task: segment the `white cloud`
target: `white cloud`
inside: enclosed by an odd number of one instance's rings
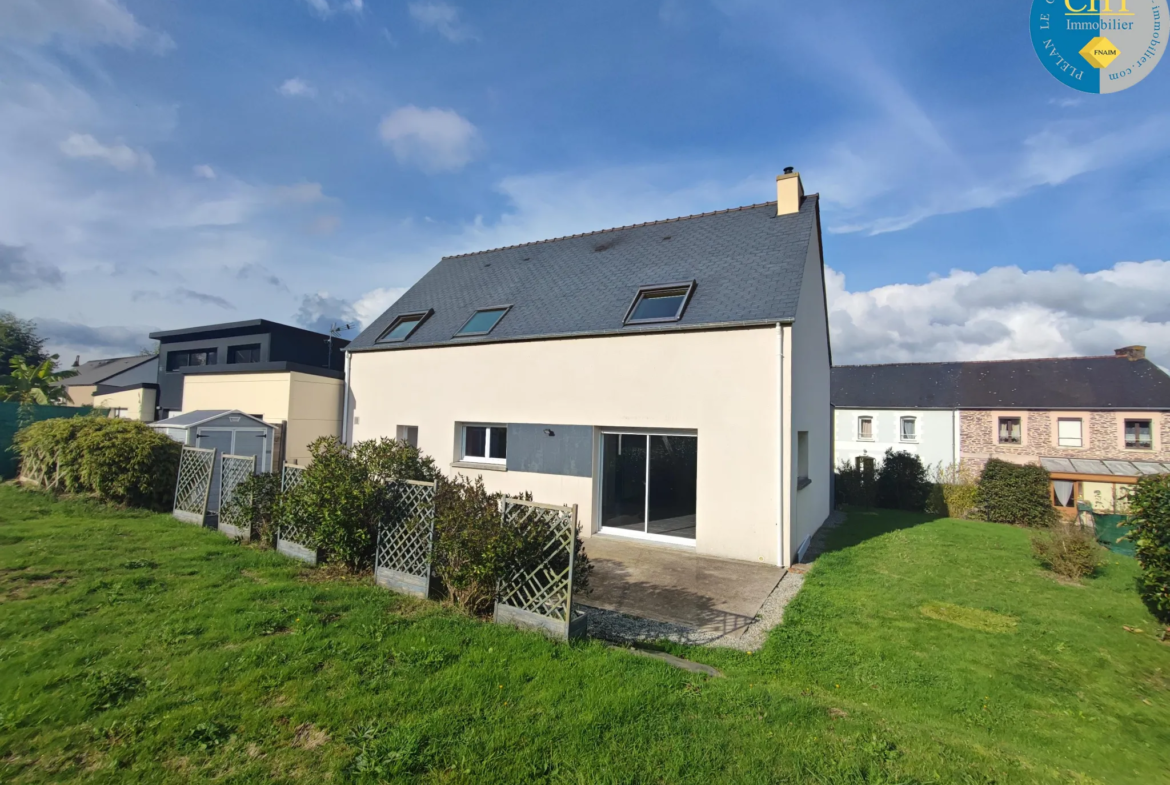
[[[479,144],[479,133],[473,124],[452,109],[424,108],[409,105],[399,108],[382,119],[379,128],[380,138],[389,146],[400,163],[412,164],[431,172],[458,170],[471,161]]]
[[[407,291],[407,287],[392,287],[388,288],[378,288],[363,295],[352,305],[352,313],[363,329],[371,324]]]
[[[408,7],[410,15],[421,27],[433,29],[449,41],[457,43],[478,38],[475,31],[460,20],[460,10],[456,7],[440,1],[428,0],[422,2],[411,3]]]
[[[153,172],[155,164],[150,154],[142,149],[135,150],[124,144],[104,145],[91,135],[73,133],[59,145],[61,150],[67,157],[100,160],[121,171],[130,171],[136,169]]]
[[[217,179],[217,175],[214,169],[211,166],[204,164],[193,166],[193,174],[197,177],[204,179],[211,180]]]
[[[294,97],[314,97],[317,91],[314,87],[305,81],[299,78],[289,78],[278,87],[278,92],[285,96]]]
[[[140,24],[133,15],[117,0],[3,0],[0,4],[0,37],[26,41],[38,45],[57,39],[80,43],[114,45],[129,49],[140,47],[162,53],[174,47],[174,42],[164,33],[152,31]]]
[[[278,200],[304,204],[309,204],[324,201],[330,199],[323,193],[322,184],[315,182],[302,182],[293,185],[277,186],[273,190]]]
[[[320,235],[328,235],[333,233],[339,227],[341,220],[337,215],[321,215],[312,220],[309,225],[308,230],[311,234]]]
[[[1150,357],[1163,366],[1170,366],[1170,261],[1152,260],[1143,262],[1121,262],[1105,270],[1085,274],[1067,265],[1048,270],[1024,271],[1017,267],[999,267],[980,273],[956,270],[923,284],[895,284],[857,292],[848,291],[844,275],[829,269],[826,282],[834,360],[838,364],[917,361],[1005,359],[1027,357],[1111,354],[1113,349],[1132,344],[1148,345]]]
[[[324,19],[331,16],[339,10],[359,17],[364,11],[364,4],[363,0],[346,0],[331,5],[329,0],[304,0],[309,7],[319,16]]]

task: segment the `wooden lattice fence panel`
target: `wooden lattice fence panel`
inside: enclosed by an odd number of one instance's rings
[[[309,546],[310,534],[294,524],[282,522],[277,531],[277,551],[289,557],[303,561],[311,565],[317,565],[319,554],[317,548]],[[283,468],[282,477],[282,493],[286,494],[298,488],[303,481],[305,467],[286,463]]]
[[[542,547],[531,563],[525,565],[500,583],[494,621],[537,630],[565,640],[586,634],[587,617],[575,615],[573,608],[573,580],[576,543],[577,505],[566,507],[506,498],[503,502],[504,525],[527,528],[534,527],[543,534]]]
[[[375,563],[375,579],[378,584],[394,591],[427,597],[429,593],[434,537],[435,495],[435,483],[409,480],[396,480],[388,483],[391,496],[387,517],[379,523]]]
[[[201,525],[205,522],[216,454],[216,450],[183,446],[177,478],[173,516],[180,521]]]
[[[223,455],[221,460],[219,504],[220,508],[218,525],[221,532],[232,538],[250,540],[252,536],[251,523],[246,509],[243,505],[248,503],[246,499],[238,498],[238,488],[249,477],[255,473],[256,456],[245,456]]]

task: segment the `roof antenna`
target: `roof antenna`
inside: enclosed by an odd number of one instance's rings
[[[341,332],[351,330],[353,326],[349,323],[345,323],[344,326],[340,326],[334,321],[329,328],[328,335],[326,342],[328,344],[327,369],[331,370],[332,346],[334,337],[338,337]]]

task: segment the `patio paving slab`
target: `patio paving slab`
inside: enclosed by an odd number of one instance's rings
[[[591,594],[577,596],[575,601],[591,607],[680,626],[699,633],[702,638],[727,640],[738,636],[753,623],[761,607],[786,572],[780,567],[697,555],[691,550],[643,543],[633,540],[595,535],[585,541],[585,549],[594,568],[590,580]]]

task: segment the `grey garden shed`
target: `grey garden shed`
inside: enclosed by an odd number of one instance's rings
[[[272,472],[274,443],[277,427],[238,410],[196,410],[151,423],[150,427],[187,446],[217,450],[207,510],[218,511],[221,459],[223,455],[256,456],[256,472]]]

